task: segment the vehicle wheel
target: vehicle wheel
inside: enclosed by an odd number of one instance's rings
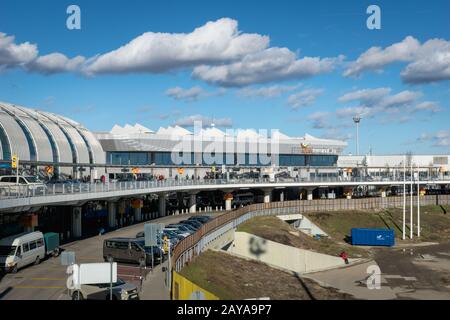
[[[75,291],[72,295],[72,300],[84,300],[84,298],[81,292],[79,291]]]
[[[18,272],[18,268],[17,263],[13,268],[12,270],[11,268],[11,273],[16,274]]]
[[[60,254],[60,249],[58,248],[56,249],[55,249],[53,253],[53,257],[58,257]]]
[[[40,264],[40,257],[38,257],[40,256],[36,257],[36,259],[34,263],[34,265],[36,265]]]

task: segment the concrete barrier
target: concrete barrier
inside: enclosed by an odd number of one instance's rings
[[[289,246],[285,245],[259,237],[255,235],[244,232],[235,232],[235,240],[230,246],[227,251],[238,256],[259,261],[275,267],[299,273],[304,273],[325,270],[345,266],[345,264],[342,258]],[[349,259],[350,262],[354,262],[359,261],[359,259]]]
[[[311,235],[315,235],[328,236],[328,234],[308,219],[308,218],[301,214],[292,214],[290,215],[286,215],[276,216],[280,219],[284,221],[295,221],[293,225],[293,227],[301,231],[306,234]]]

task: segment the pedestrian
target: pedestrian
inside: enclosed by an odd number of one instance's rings
[[[343,250],[340,254],[340,256],[345,262],[345,264],[349,264],[348,257],[347,253],[344,251]]]

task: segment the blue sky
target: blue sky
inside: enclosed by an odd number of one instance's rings
[[[189,125],[193,119],[213,120],[218,126],[238,128],[278,129],[288,135],[300,136],[306,133],[321,137],[347,139],[349,146],[346,152],[355,151],[355,129],[351,121],[353,115],[362,113],[361,140],[361,153],[390,154],[407,152],[440,154],[450,152],[450,42],[449,1],[130,1],[2,1],[0,5],[0,100],[62,114],[77,120],[93,131],[109,131],[114,124],[139,123],[153,129],[174,124]],[[66,28],[67,8],[72,3],[81,8],[81,30],[70,30]],[[381,9],[381,30],[371,30],[366,27],[367,7],[376,3]]]

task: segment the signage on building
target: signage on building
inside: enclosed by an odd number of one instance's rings
[[[312,149],[310,145],[305,143],[301,143],[301,148],[303,153],[312,153]]]
[[[226,193],[224,196],[224,200],[233,200],[233,195],[230,193]]]
[[[131,170],[133,174],[138,174],[140,172],[139,168],[132,168],[132,170]]]

